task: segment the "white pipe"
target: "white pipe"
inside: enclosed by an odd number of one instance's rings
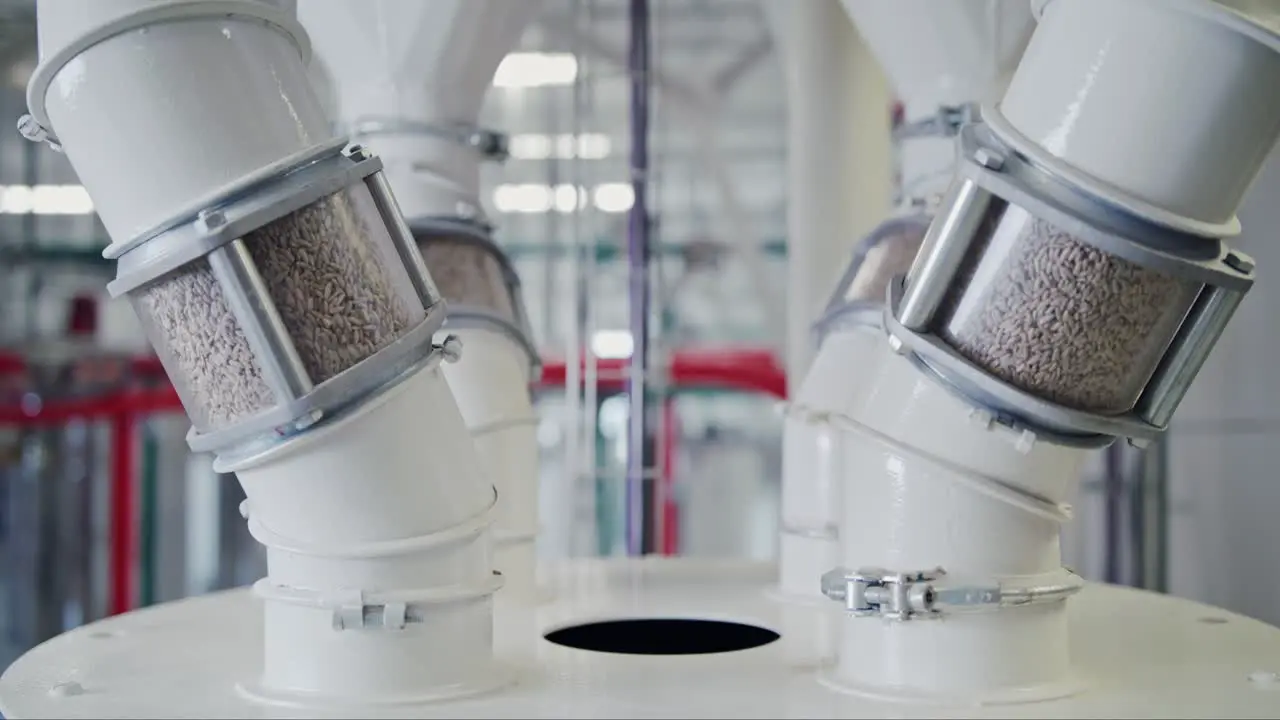
[[[891,170],[889,137],[890,99],[885,80],[854,28],[836,0],[817,0],[799,3],[776,0],[765,5],[784,40],[788,115],[788,229],[787,368],[789,387],[799,387],[814,354],[809,329],[845,263],[851,242],[872,228],[891,207]]]
[[[477,124],[482,104],[500,60],[515,46],[525,28],[542,9],[541,2],[509,2],[497,0],[301,0],[297,11],[336,84],[338,121],[350,131],[361,119],[375,117],[435,125],[444,130],[455,124],[470,126]],[[387,175],[406,218],[453,216],[480,209],[479,172],[481,158],[474,150],[445,137],[403,132],[380,134],[360,139],[385,161]]]
[[[1035,26],[1028,2],[1009,2],[1005,0],[965,0],[950,2],[923,0],[842,0],[845,8],[881,66],[902,103],[906,124],[934,117],[940,108],[994,100],[1017,64]],[[901,144],[902,184],[909,197],[923,198],[942,193],[950,180],[955,148],[949,137],[935,136],[910,139]]]
[[[290,12],[267,0],[41,0],[37,7],[41,63],[34,72],[26,93],[33,119],[58,137],[116,247],[186,212],[192,213],[228,188],[288,158],[335,137],[307,79],[308,39]]]
[[[529,398],[529,367],[524,351],[509,336],[480,328],[450,330],[462,341],[464,349],[461,361],[444,367],[444,374],[453,392],[480,457],[495,483],[499,498],[494,522],[495,566],[506,578],[506,594],[534,598],[545,598],[545,591],[538,587],[534,546],[539,530],[538,494],[540,465],[537,435],[538,418]]]
[[[786,354],[788,385],[797,395],[814,353],[810,327],[844,266],[852,241],[878,221],[891,206],[890,101],[886,83],[851,23],[834,0],[795,2],[773,0],[763,5],[777,44],[782,51],[787,83],[788,129],[788,262],[786,316]],[[835,562],[838,547],[834,529],[838,514],[831,482],[840,476],[822,462],[832,460],[827,443],[831,438],[818,419],[809,419],[803,402],[788,409],[783,456],[790,459],[782,478],[778,592],[784,603],[788,658],[801,665],[829,660],[835,649],[830,616],[820,598],[817,577]],[[797,458],[807,467],[795,468]]]
[[[302,0],[299,13],[332,79],[339,123],[350,131],[369,118],[432,126],[437,134],[407,130],[373,134],[357,138],[383,159],[389,180],[405,218],[483,218],[479,179],[482,158],[478,151],[444,135],[455,127],[474,127],[497,66],[542,7],[541,2],[497,2],[490,0]],[[528,393],[529,369],[525,351],[500,333],[482,329],[448,330],[464,339],[462,358],[444,371],[499,494],[495,522],[496,566],[508,579],[508,590],[523,593],[534,588],[538,471],[535,413]]]
[[[429,367],[348,415],[259,454],[245,457],[219,457],[215,470],[236,473],[247,495],[245,508],[253,536],[267,548],[269,576],[255,588],[266,604],[262,685],[249,690],[278,701],[319,695],[336,701],[409,702],[480,692],[503,682],[491,666],[490,626],[492,594],[500,581],[491,574],[490,507],[495,499],[439,368]],[[364,608],[396,606],[411,619],[401,630],[335,629],[340,616],[360,618]]]
[[[1112,2],[1101,0],[1039,1],[1040,24],[1002,100],[988,113],[993,130],[1018,150],[1072,183],[1157,223],[1213,238],[1239,233],[1235,212],[1280,132],[1280,41],[1274,29],[1280,26],[1280,5],[1262,2],[1209,2],[1202,0]],[[1177,82],[1154,82],[1151,78],[1177,78]]]
[[[491,665],[491,597],[501,582],[491,573],[489,515],[494,496],[437,362],[438,352],[386,389],[252,455],[245,450],[220,450],[216,468],[237,474],[246,492],[251,531],[268,550],[268,577],[258,584],[266,603],[262,676],[246,692],[288,702],[393,702],[478,692],[503,681]],[[134,237],[164,222],[182,219],[290,166],[295,157],[335,139],[307,75],[309,39],[292,17],[293,2],[154,0],[40,0],[41,60],[27,93],[35,123],[63,146],[112,236],[111,258]],[[376,619],[388,628],[355,629]]]
[[[841,464],[844,476],[840,566],[853,570],[872,566],[905,573],[944,567],[948,584],[980,586],[998,584],[1049,585],[1062,582],[1059,537],[1061,522],[1070,516],[1062,503],[1074,492],[1084,451],[1045,443],[996,424],[879,341],[861,373],[871,389],[852,416],[836,420],[843,431]],[[1061,602],[930,620],[895,623],[876,618],[848,617],[841,623],[839,660],[832,678],[838,686],[860,692],[906,699],[969,703],[1040,699],[1072,692],[1076,687],[1070,675],[1065,604]]]
[[[844,5],[909,108],[909,118],[933,115],[942,106],[975,102],[989,96],[1025,43],[1031,18],[1028,9],[1009,11],[1007,3],[931,3],[920,0],[844,0]],[[832,414],[847,413],[869,386],[860,369],[868,365],[868,353],[876,353],[874,328],[834,332],[818,351],[813,367],[789,377],[796,391],[784,426],[783,529],[780,582],[785,592],[810,595],[820,592],[815,579],[835,561],[837,528],[840,518],[840,434],[832,427]],[[790,79],[797,92],[792,101],[793,234],[814,231],[810,223],[832,223],[820,226],[841,253],[839,259],[812,252],[813,242],[801,242],[791,252],[793,293],[815,286],[816,267],[805,271],[801,263],[811,256],[827,274],[846,265],[851,248],[837,228],[865,226],[865,218],[849,218],[836,212],[852,193],[839,191],[843,186],[818,183],[834,195],[812,197],[817,190],[801,183],[815,171],[811,163],[843,160],[847,166],[859,166],[860,160],[826,152],[826,133],[850,132],[833,127],[814,128],[805,124],[810,113],[827,119],[825,90],[811,81],[837,82],[800,67]],[[913,139],[904,144],[903,184],[917,192],[936,190],[949,181],[955,151],[949,137]],[[816,3],[792,3],[791,34],[824,19],[815,15]],[[812,308],[793,316],[794,343],[812,347],[810,327],[818,312]],[[783,45],[795,48],[808,60],[815,40],[794,35]],[[866,264],[882,285],[893,272],[873,266],[870,257]],[[898,251],[886,255],[900,263],[915,253]],[[886,244],[907,242],[905,234],[886,239]]]
[[[887,341],[878,344],[880,359],[867,368],[868,391],[854,411],[837,422],[847,431],[842,444],[844,512],[840,527],[843,568],[883,568],[891,574],[946,569],[939,587],[998,588],[1009,591],[1072,586],[1061,566],[1060,527],[1079,477],[1082,452],[998,423],[906,358],[895,354]],[[1133,2],[1117,18],[1113,2],[1058,2],[1050,4],[998,112],[984,114],[1003,137],[1014,137],[1032,127],[1019,146],[1069,181],[1100,193],[1102,186],[1066,162],[1077,155],[1095,169],[1129,168],[1125,188],[1111,187],[1105,197],[1134,209],[1138,186],[1152,191],[1158,173],[1176,175],[1162,184],[1168,190],[1210,180],[1235,188],[1248,187],[1258,167],[1251,160],[1226,168],[1213,161],[1193,166],[1186,159],[1237,143],[1265,151],[1272,147],[1280,130],[1271,102],[1229,108],[1212,105],[1232,94],[1222,90],[1200,94],[1147,81],[1158,70],[1144,63],[1176,45],[1194,72],[1193,89],[1207,78],[1275,89],[1280,70],[1274,59],[1264,62],[1257,50],[1277,50],[1276,37],[1209,2]],[[1064,601],[970,612],[951,610],[940,622],[917,618],[904,622],[850,614],[843,620],[838,661],[830,681],[844,689],[894,698],[971,704],[1038,700],[1070,694],[1080,687],[1071,672]],[[1170,163],[1158,171],[1145,142],[1116,140],[1140,131],[1135,116],[1149,119],[1148,131],[1163,132],[1159,116],[1188,135],[1169,139]],[[1190,208],[1170,201],[1158,209],[1188,225],[1211,218],[1176,214]],[[1053,130],[1068,138],[1060,158],[1044,152]],[[1101,157],[1107,115],[1118,131],[1107,133],[1108,159]],[[1221,193],[1211,192],[1231,217],[1236,209]],[[1260,117],[1226,120],[1226,115],[1255,113]],[[1215,128],[1200,121],[1208,116],[1223,119]],[[1053,107],[1032,109],[1032,96]],[[1245,136],[1227,140],[1232,130]]]

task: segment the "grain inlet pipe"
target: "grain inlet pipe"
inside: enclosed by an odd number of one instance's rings
[[[826,680],[836,688],[873,697],[967,705],[1046,700],[1074,695],[1088,684],[1070,666],[1066,606],[1083,582],[1061,566],[1059,535],[1079,478],[1082,453],[1121,439],[1142,447],[1161,435],[1201,364],[1254,280],[1253,261],[1220,239],[1236,230],[1235,208],[1280,132],[1280,42],[1276,9],[1261,4],[1142,0],[1120,4],[1097,0],[1057,0],[1033,4],[1039,23],[1002,97],[957,132],[952,180],[911,268],[888,282],[880,336],[868,352],[863,392],[833,419],[843,432],[840,453],[844,488],[840,566],[822,576],[821,591],[844,607],[838,661]],[[903,41],[897,34],[880,39],[883,48]],[[1149,81],[1154,77],[1179,77],[1177,85]]]
[[[436,343],[445,307],[387,188],[380,160],[333,133],[306,74],[311,44],[288,2],[250,1],[43,0],[38,6],[40,61],[27,90],[30,113],[19,126],[25,136],[65,150],[113,240],[104,254],[117,264],[110,294],[130,300],[194,425],[187,439],[194,450],[215,452],[215,470],[236,474],[248,498],[244,507],[252,534],[267,548],[268,576],[255,585],[265,616],[260,675],[238,679],[241,693],[261,701],[301,705],[402,702],[481,692],[503,682],[491,665],[492,595],[502,583],[491,569],[488,525],[494,497],[439,365],[457,356],[457,342]]]
[[[505,137],[479,126],[480,109],[497,67],[542,7],[539,1],[455,0],[301,0],[297,9],[332,80],[338,125],[385,160],[387,180],[449,311],[445,328],[463,343],[462,357],[443,370],[480,454],[497,489],[499,500],[494,512],[495,566],[506,578],[505,594],[533,599],[546,597],[536,580],[535,540],[538,532],[538,452],[535,415],[528,388],[541,369],[524,308],[519,276],[498,244],[480,198],[481,164],[505,159]]]

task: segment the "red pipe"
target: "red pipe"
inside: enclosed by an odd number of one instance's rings
[[[698,387],[734,389],[762,393],[781,399],[786,398],[786,375],[772,351],[758,349],[718,350],[697,349],[676,351],[665,366],[657,369],[665,373],[669,387],[684,388]],[[626,380],[627,359],[598,359],[597,374],[600,389],[622,390]],[[567,381],[567,367],[563,360],[552,359],[544,363],[542,375],[536,386],[545,388],[564,387]]]
[[[132,609],[134,585],[134,553],[135,451],[135,432],[138,417],[130,411],[121,411],[112,416],[111,427],[112,465],[111,471],[109,584],[110,588],[108,615],[122,614]]]
[[[679,433],[677,424],[678,418],[675,409],[675,399],[669,395],[663,399],[661,434],[662,448],[660,486],[662,490],[661,504],[662,520],[662,529],[660,554],[670,556],[677,555],[679,551],[679,510],[678,501],[675,495],[675,475]]]
[[[122,414],[142,415],[165,412],[181,412],[183,408],[177,394],[170,385],[157,388],[126,390],[106,395],[80,399],[43,401],[36,406],[0,405],[0,424],[24,427],[62,424],[72,420],[86,420],[112,418]]]

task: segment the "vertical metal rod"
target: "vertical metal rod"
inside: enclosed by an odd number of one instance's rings
[[[210,253],[208,257],[210,267],[221,288],[228,306],[239,324],[261,368],[264,378],[280,400],[298,398],[310,392],[314,387],[311,379],[286,327],[273,302],[264,280],[258,271],[242,239],[238,239]]]
[[[630,169],[634,199],[628,221],[629,301],[632,348],[628,378],[629,416],[627,456],[626,501],[626,539],[628,555],[635,556],[644,553],[647,520],[645,490],[651,434],[646,400],[649,345],[649,223],[646,192],[647,188],[649,151],[648,144],[650,47],[649,0],[629,0],[630,42],[628,66],[631,86],[630,103],[631,132]]]
[[[405,220],[388,182],[381,170],[366,177],[365,182],[378,212],[386,222],[389,235],[411,281],[425,309],[429,309],[438,303],[442,298],[422,257],[413,234]]]

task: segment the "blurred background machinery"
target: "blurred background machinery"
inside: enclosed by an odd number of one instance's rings
[[[542,557],[643,553],[769,559],[777,553],[781,453],[779,401],[786,399],[788,125],[783,59],[761,3],[748,0],[656,0],[651,3],[647,162],[648,256],[642,266],[651,300],[644,343],[631,333],[627,221],[636,198],[632,185],[633,79],[628,4],[622,0],[552,0],[498,70],[481,121],[508,134],[509,157],[498,178],[484,177],[483,188],[499,240],[521,276],[527,313],[545,369],[536,390],[541,468]],[[187,420],[126,303],[107,298],[106,234],[64,157],[13,132],[0,132],[0,579],[4,646],[0,664],[64,629],[140,606],[251,582],[262,575],[263,558],[238,512],[241,489],[186,446]],[[1280,388],[1269,368],[1279,347],[1270,323],[1278,281],[1264,274],[1216,350],[1167,436],[1144,452],[1120,445],[1095,453],[1069,534],[1068,563],[1089,578],[1167,591],[1280,624],[1280,579],[1255,577],[1280,539],[1273,517],[1280,490],[1273,480]],[[30,0],[3,0],[0,11],[0,119],[25,113],[23,89],[35,64],[35,10]],[[1277,249],[1253,238],[1280,223],[1280,163],[1271,162],[1244,206],[1242,247],[1265,265]],[[627,358],[646,351],[646,450],[640,470],[627,467]],[[881,111],[889,124],[903,116],[886,93]],[[844,265],[843,253],[832,264],[827,291]],[[857,233],[836,244],[851,250]]]

